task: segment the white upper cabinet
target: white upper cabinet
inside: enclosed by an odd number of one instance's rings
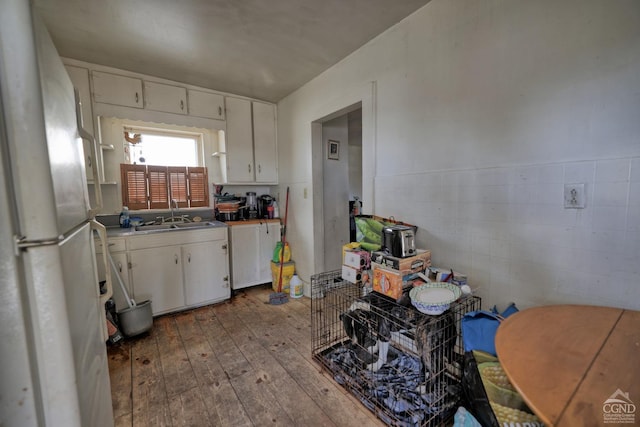
[[[225,137],[223,164],[226,174],[226,183],[254,183],[277,184],[277,155],[275,109],[275,105],[258,102],[237,98],[226,97],[226,113],[227,131]]]
[[[255,182],[254,169],[251,109],[251,101],[239,98],[227,97],[226,102],[227,113],[226,116],[227,129],[225,138],[226,140],[226,164],[227,182],[246,183],[251,182]]]
[[[152,82],[144,81],[144,107],[150,110],[166,112],[178,114],[187,114],[187,92],[185,88],[176,86]]]
[[[271,104],[267,104],[258,102],[252,102],[253,116],[254,152],[255,174],[255,181],[261,183],[273,183],[277,182],[277,158],[275,106]]]
[[[211,93],[194,90],[189,90],[188,94],[189,114],[194,116],[221,120],[225,120],[225,111],[224,98],[222,95]]]
[[[123,76],[97,71],[92,71],[93,93],[95,102],[109,104],[138,108],[143,108],[144,104],[143,101],[142,80],[140,79]]]

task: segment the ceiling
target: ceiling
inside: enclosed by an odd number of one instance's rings
[[[194,85],[274,102],[278,101],[356,50],[374,37],[426,4],[428,0],[126,0],[33,0],[35,7],[43,17],[61,56],[159,77]]]

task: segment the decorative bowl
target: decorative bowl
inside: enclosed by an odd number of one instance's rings
[[[449,309],[451,303],[455,301],[460,297],[462,293],[459,287],[450,283],[438,282],[431,282],[416,287],[410,290],[409,294],[413,306],[421,312],[425,314],[434,315],[438,315],[443,313]]]

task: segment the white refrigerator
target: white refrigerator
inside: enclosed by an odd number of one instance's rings
[[[94,220],[88,197],[81,134],[79,128],[73,87],[46,29],[34,17],[28,0],[2,0],[0,6],[0,426],[113,426],[113,420],[105,338],[104,302],[111,292],[109,285],[105,294],[100,295],[94,246],[94,230],[98,230],[103,242],[106,237],[103,227]]]

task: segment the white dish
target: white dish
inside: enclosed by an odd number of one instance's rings
[[[432,282],[413,288],[409,294],[412,304],[420,311],[426,314],[435,315],[441,314],[448,309],[450,304],[458,299],[462,293],[459,287],[450,283],[436,282]]]

